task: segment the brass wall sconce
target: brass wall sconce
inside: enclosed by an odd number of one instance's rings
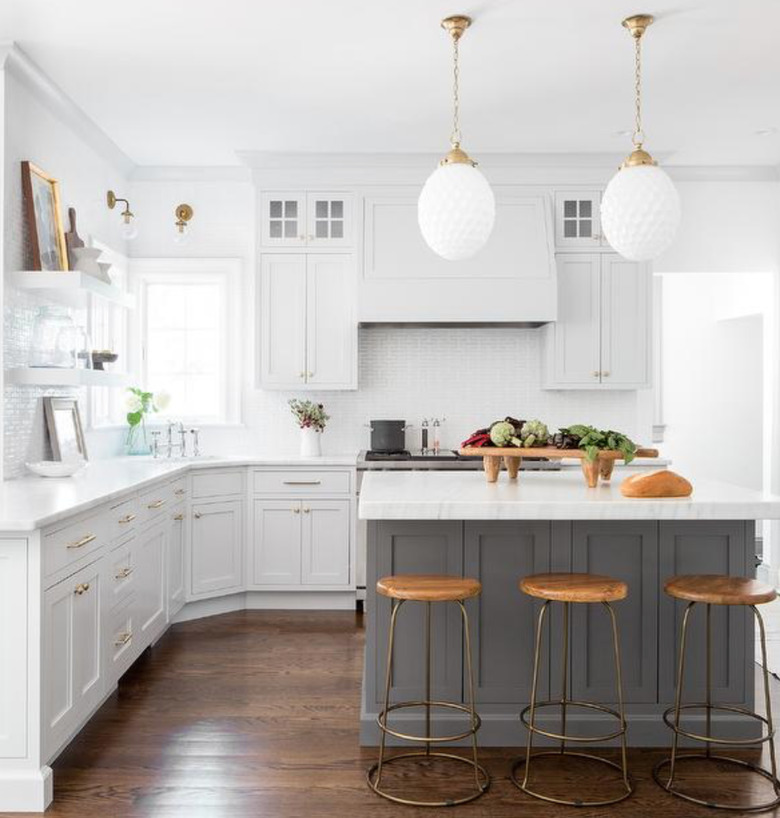
[[[174,239],[177,243],[183,243],[188,240],[191,229],[189,223],[194,214],[193,208],[189,204],[183,203],[177,206],[175,210],[176,221],[175,222],[176,231]]]
[[[121,214],[122,220],[121,231],[122,237],[126,240],[130,240],[136,237],[138,232],[137,227],[133,220],[135,217],[130,209],[128,200],[117,196],[113,190],[108,190],[106,196],[106,200],[108,208],[113,210],[118,203],[123,203],[125,207]]]

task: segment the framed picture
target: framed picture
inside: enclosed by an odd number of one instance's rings
[[[53,461],[70,461],[80,459],[88,460],[79,410],[78,402],[75,398],[55,397],[43,397],[45,419],[52,451]]]
[[[32,249],[33,269],[45,271],[68,271],[67,250],[62,222],[58,182],[32,163],[24,160],[21,164],[22,174],[22,183],[26,208],[26,217]]]

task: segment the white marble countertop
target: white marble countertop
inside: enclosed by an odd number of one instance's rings
[[[581,472],[521,472],[517,481],[510,481],[504,472],[496,483],[488,484],[482,472],[396,472],[366,472],[362,483],[358,516],[365,520],[382,519],[518,520],[522,519],[549,520],[605,519],[634,520],[780,519],[780,497],[714,481],[694,480],[694,494],[690,498],[629,499],[622,496],[618,487],[627,474],[615,473],[611,482],[592,489],[587,487]]]
[[[161,479],[171,479],[190,470],[225,467],[259,466],[307,468],[315,468],[339,466],[355,467],[357,453],[306,459],[287,455],[249,455],[178,460],[156,459],[149,457],[126,457],[90,462],[87,467],[74,476],[66,478],[43,478],[32,475],[2,482],[0,486],[0,531],[11,532],[30,531],[47,526],[74,514],[83,512],[112,500],[131,491],[141,489]]]

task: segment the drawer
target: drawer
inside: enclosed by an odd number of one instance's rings
[[[206,472],[192,474],[192,499],[198,499],[240,495],[243,491],[244,484],[243,471],[235,470],[226,471],[210,470]]]
[[[137,637],[136,607],[134,597],[130,596],[126,603],[115,608],[110,615],[106,629],[106,655],[110,661],[109,678],[114,681],[118,680],[128,669],[139,653],[139,647],[136,643]]]
[[[106,586],[109,597],[109,607],[113,608],[121,603],[129,597],[134,589],[136,561],[136,541],[135,537],[130,537],[113,550],[106,561],[108,574],[106,580]]]
[[[335,471],[306,471],[297,469],[285,471],[264,471],[258,470],[253,472],[253,488],[255,494],[282,494],[300,496],[307,496],[319,494],[347,494],[350,490],[350,474],[349,470]]]
[[[144,523],[157,517],[165,513],[172,502],[172,494],[170,485],[161,483],[153,488],[146,491],[140,495],[138,500],[139,504],[138,518],[140,523]]]
[[[134,530],[138,520],[138,507],[139,505],[137,497],[132,497],[112,507],[107,513],[109,529],[108,534],[109,539],[113,541],[126,535]]]
[[[186,478],[182,478],[175,481],[170,484],[170,489],[172,497],[172,502],[176,503],[187,498],[187,483]]]
[[[104,546],[107,540],[105,511],[102,515],[96,514],[80,518],[74,521],[55,525],[45,531],[42,538],[44,573],[46,577],[77,563],[84,558],[95,553]]]

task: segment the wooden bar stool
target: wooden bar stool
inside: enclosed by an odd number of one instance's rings
[[[673,732],[671,755],[657,764],[653,771],[654,780],[667,791],[687,801],[705,806],[745,813],[765,811],[780,805],[780,784],[778,780],[774,738],[774,732],[767,665],[765,627],[757,606],[774,600],[777,596],[774,588],[751,578],[717,575],[687,575],[672,577],[665,582],[664,590],[671,597],[688,602],[682,618],[675,704],[663,713],[664,721]],[[750,607],[759,626],[761,642],[766,717],[740,706],[713,703],[711,699],[711,605],[741,605]],[[703,759],[748,769],[771,781],[775,795],[774,799],[758,805],[752,804],[743,805],[718,802],[693,796],[676,787],[674,779],[678,763],[690,759]],[[706,660],[705,702],[682,704],[686,640],[691,611],[699,603],[705,604]],[[767,727],[759,739],[728,739],[713,737],[711,729],[711,719],[713,711],[736,713],[751,717]],[[729,756],[712,754],[712,745],[718,745],[743,748],[768,743],[770,757],[771,771],[747,761]],[[681,712],[694,709],[705,710],[705,736],[680,727]],[[678,740],[682,736],[705,743],[705,751],[678,754]],[[668,777],[660,774],[668,766]]]
[[[474,683],[471,657],[469,623],[464,600],[481,594],[481,584],[478,580],[453,576],[431,575],[399,575],[384,577],[377,582],[377,592],[391,599],[391,612],[388,648],[384,707],[376,717],[381,733],[379,759],[367,772],[368,785],[379,795],[397,803],[416,806],[452,806],[473,801],[487,791],[490,781],[488,773],[478,762],[476,734],[482,722],[475,710]],[[469,704],[431,700],[431,604],[454,601],[459,607],[463,621],[469,689]],[[395,762],[410,759],[442,758],[467,764],[472,768],[474,776],[474,791],[460,798],[445,798],[433,801],[418,800],[392,795],[381,788],[383,768]],[[425,699],[390,704],[390,693],[396,620],[401,607],[407,601],[426,602],[425,663]],[[456,735],[431,736],[431,708],[444,708],[468,714],[468,728]],[[389,712],[425,706],[426,733],[421,736],[402,733],[388,726]],[[406,752],[385,759],[385,747],[387,734],[411,742],[425,744],[425,750]],[[432,746],[463,739],[471,737],[473,760],[439,750],[431,750]]]
[[[598,807],[617,803],[632,795],[633,786],[628,775],[626,739],[626,723],[624,711],[618,630],[614,611],[610,603],[626,598],[629,590],[625,582],[605,576],[582,573],[550,573],[527,576],[519,582],[520,590],[527,595],[544,600],[537,622],[531,702],[521,713],[520,718],[528,732],[526,755],[514,762],[511,771],[512,782],[525,793],[544,801],[573,806]],[[568,662],[569,647],[570,607],[572,603],[601,603],[608,613],[611,624],[615,667],[618,711],[593,702],[573,700],[569,695]],[[529,787],[532,760],[546,756],[571,756],[595,761],[614,769],[621,773],[623,791],[615,797],[596,800],[566,799],[550,796]],[[561,697],[557,700],[537,701],[542,639],[545,619],[551,602],[563,602],[562,667],[562,682]],[[575,736],[566,734],[567,710],[572,707],[605,713],[617,719],[618,728],[607,734],[595,736]],[[607,741],[620,738],[622,760],[621,764],[593,754],[565,749],[567,741],[581,744]],[[552,707],[560,708],[561,729],[560,734],[542,729],[535,724],[537,710]],[[561,742],[558,750],[533,752],[533,737],[536,733]],[[522,779],[518,778],[518,769],[524,767]]]

